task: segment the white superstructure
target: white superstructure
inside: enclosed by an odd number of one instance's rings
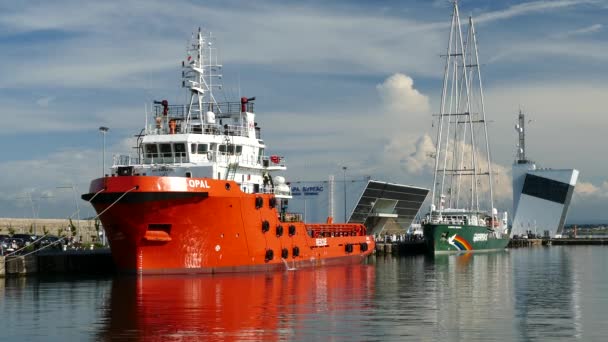
[[[519,138],[517,158],[512,168],[513,180],[513,213],[512,234],[521,236],[531,234],[554,237],[561,234],[565,221],[571,198],[580,172],[575,169],[553,169],[537,168],[535,163],[526,158],[525,147],[525,116],[520,110],[518,123],[515,127]]]
[[[282,176],[271,177],[269,173],[286,169],[283,158],[275,155],[267,156],[265,152],[266,146],[260,136],[260,128],[255,121],[255,115],[253,111],[253,98],[242,97],[239,102],[219,102],[214,94],[214,89],[221,89],[222,67],[217,61],[217,54],[213,37],[209,34],[203,34],[199,28],[188,47],[186,60],[182,62],[182,86],[187,89],[190,99],[187,105],[169,105],[168,100],[156,101],[150,122],[146,112],[146,126],[138,140],[136,157],[126,156],[115,156],[111,175],[138,175],[220,179],[231,180],[239,184],[242,191],[248,193],[274,193],[277,198],[291,198],[290,189]]]

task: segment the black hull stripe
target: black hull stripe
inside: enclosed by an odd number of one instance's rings
[[[123,203],[136,203],[171,200],[188,199],[202,199],[208,197],[208,192],[132,192],[127,194],[118,202]],[[95,193],[90,193],[88,194],[84,194],[80,197],[84,200],[89,202],[92,197],[93,199],[91,203],[95,204],[110,203],[115,202],[118,198],[124,195],[124,193],[101,193],[94,197]]]

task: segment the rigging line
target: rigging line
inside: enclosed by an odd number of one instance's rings
[[[16,250],[5,255],[5,256],[9,256],[13,255],[18,252],[39,241],[49,235],[50,234],[47,234],[29,243],[31,244],[27,245],[26,245]]]
[[[39,248],[31,252],[27,253],[23,255],[18,255],[21,257],[25,257],[38,252],[49,247],[54,245],[65,240],[65,237],[62,237],[57,240],[45,246]],[[19,260],[18,258],[14,258],[12,259],[7,259],[6,262],[12,261],[15,260]],[[12,256],[12,254],[8,254],[5,256]],[[14,254],[16,251],[12,253]]]
[[[138,188],[138,186],[134,186],[134,187],[128,190],[124,193],[115,201],[109,206],[105,209],[99,214],[92,219],[94,220],[98,218],[108,210],[130,192]]]
[[[106,190],[106,188],[103,188],[96,193],[91,198],[88,202],[91,203],[91,202],[97,195]]]

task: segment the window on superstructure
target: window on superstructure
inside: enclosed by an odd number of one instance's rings
[[[191,146],[191,154],[196,154],[197,152],[197,145],[193,143],[189,146]]]
[[[222,144],[220,145],[219,146],[219,152],[225,154],[227,150],[227,145],[223,144]]]
[[[227,145],[227,153],[231,155],[234,155],[235,151],[235,145],[231,144]]]
[[[208,152],[208,144],[198,144],[198,149],[197,149],[199,154],[204,154]]]
[[[241,145],[237,145],[236,148],[236,155],[241,155],[242,153],[242,147]]]
[[[146,144],[145,147],[145,154],[146,158],[157,158],[158,156],[158,148],[156,144]]]
[[[171,144],[160,144],[160,150],[162,157],[172,157],[172,155]]]
[[[185,157],[186,155],[186,151],[185,144],[183,143],[175,143],[174,146],[175,156],[178,157]]]

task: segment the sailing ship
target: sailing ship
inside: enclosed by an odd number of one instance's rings
[[[375,250],[375,243],[362,224],[338,224],[329,217],[326,223],[308,224],[303,222],[301,214],[288,212],[288,201],[293,196],[284,176],[273,174],[286,170],[285,159],[281,156],[267,154],[260,127],[255,120],[254,105],[255,97],[244,97],[232,102],[218,101],[223,67],[218,62],[215,38],[199,29],[188,46],[187,57],[182,63],[182,85],[190,96],[189,104],[171,106],[167,100],[155,101],[150,124],[146,113],[146,124],[138,138],[136,156],[115,156],[111,173],[91,182],[89,192],[81,197],[93,205],[109,240],[114,261],[121,271],[142,273],[207,273],[274,270],[337,264],[360,263]]]
[[[437,115],[437,132],[434,175],[430,211],[426,216],[422,225],[425,242],[429,251],[435,253],[463,252],[504,249],[508,245],[510,232],[507,223],[507,212],[499,213],[494,204],[492,169],[477,43],[474,24],[472,17],[468,17],[468,31],[463,33],[459,14],[458,3],[454,1],[450,32],[447,51],[440,107],[440,111]]]

